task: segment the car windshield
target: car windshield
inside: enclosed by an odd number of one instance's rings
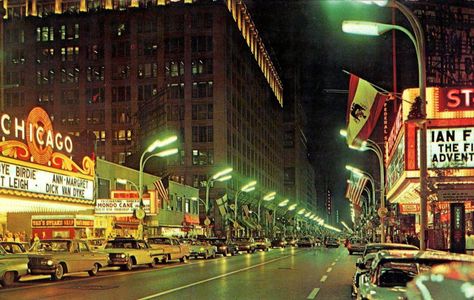
[[[135,241],[108,241],[106,247],[105,247],[106,249],[115,248],[134,249],[138,249],[138,243]]]
[[[39,246],[39,251],[50,252],[68,252],[70,248],[71,244],[70,241],[42,241]]]
[[[379,245],[371,247],[366,247],[366,249],[364,255],[364,256],[370,253],[376,253],[382,250],[413,250],[417,249],[412,246],[408,245],[404,246],[405,245],[397,245],[399,246],[392,245],[394,246],[386,245]]]
[[[171,244],[171,240],[167,238],[152,238],[148,240],[150,242],[148,243],[157,244],[166,244],[170,245]]]

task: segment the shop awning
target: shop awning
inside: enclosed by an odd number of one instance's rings
[[[115,228],[122,229],[138,229],[138,225],[140,224],[132,223],[115,223]]]
[[[194,215],[186,214],[184,216],[184,223],[187,223],[182,225],[200,224],[198,223],[200,223],[198,215]]]

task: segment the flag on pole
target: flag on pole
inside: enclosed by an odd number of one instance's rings
[[[351,73],[348,94],[347,125],[347,141],[348,145],[357,145],[357,140],[362,141],[367,140],[372,132],[376,124],[385,102],[389,96],[382,94],[375,89],[372,84],[352,74]]]
[[[348,200],[356,207],[360,207],[361,206],[360,201],[361,195],[368,180],[369,179],[365,176],[358,176],[351,174],[351,179],[349,180],[345,195]]]
[[[153,183],[158,193],[159,197],[162,201],[166,201],[167,204],[170,204],[168,188],[169,188],[169,175],[167,175],[158,180]]]
[[[226,218],[228,213],[227,204],[227,194],[224,194],[224,196],[218,199],[216,199],[216,203],[218,207],[220,213],[222,217]]]
[[[361,195],[366,184],[368,179],[367,178],[366,176],[361,176],[357,182],[356,190],[354,194],[354,198],[353,202],[355,206],[360,207],[361,207],[360,201]]]

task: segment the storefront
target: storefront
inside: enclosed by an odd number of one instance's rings
[[[95,214],[97,218],[101,218],[103,223],[107,224],[106,230],[103,232],[104,237],[127,236],[139,236],[139,229],[140,221],[134,215],[135,210],[140,207],[139,193],[137,191],[112,190],[110,199],[97,199],[95,209]],[[156,216],[158,212],[157,200],[155,191],[150,191],[142,196],[145,213],[149,217]]]
[[[85,238],[93,236],[94,220],[94,216],[88,215],[34,215],[31,219],[31,226],[33,235],[37,234],[40,239],[63,238]]]
[[[31,236],[33,215],[49,215],[71,213],[92,214],[94,205],[94,161],[88,156],[80,156],[75,149],[80,149],[81,145],[74,145],[74,138],[64,133],[54,131],[52,122],[46,111],[36,106],[30,112],[25,120],[6,113],[0,115],[0,133],[1,137],[0,150],[0,234],[6,234],[6,231],[23,233],[27,236]]]
[[[428,216],[429,238],[434,241],[443,237],[445,247],[449,236],[449,211],[450,203],[463,203],[466,214],[465,226],[466,230],[472,230],[471,204],[474,199],[474,88],[427,88],[427,148],[428,186]],[[398,204],[400,215],[419,215],[419,193],[420,189],[419,176],[419,128],[416,120],[409,120],[408,116],[413,102],[418,94],[418,89],[405,90],[402,97],[404,100],[398,112],[396,120],[385,145],[387,161],[386,165],[387,175],[387,200],[393,204]],[[419,232],[419,217],[416,216],[415,228],[407,228],[403,230]]]

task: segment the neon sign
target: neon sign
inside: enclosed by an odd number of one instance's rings
[[[470,110],[474,110],[474,88],[441,88],[439,96],[440,111],[449,111]]]

